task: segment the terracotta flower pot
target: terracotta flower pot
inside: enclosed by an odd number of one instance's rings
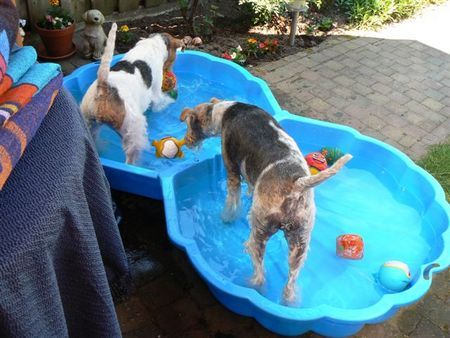
[[[75,23],[64,29],[59,29],[51,30],[42,28],[35,24],[36,31],[40,36],[46,49],[48,55],[54,57],[58,57],[62,56],[67,55],[73,50],[73,43],[72,41],[75,28]]]

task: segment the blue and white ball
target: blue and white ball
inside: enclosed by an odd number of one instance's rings
[[[408,286],[411,281],[411,276],[410,271],[408,265],[400,261],[386,261],[380,268],[378,274],[378,279],[381,285],[388,289],[392,291],[399,292],[404,290]]]

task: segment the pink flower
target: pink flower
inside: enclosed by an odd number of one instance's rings
[[[262,49],[266,48],[266,44],[262,42],[260,43],[259,44],[259,48]]]
[[[50,15],[45,15],[45,19],[49,22],[52,22],[53,20],[52,16]]]

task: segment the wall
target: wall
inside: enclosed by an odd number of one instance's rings
[[[99,9],[105,16],[110,14],[115,11],[122,12],[138,9],[139,6],[146,7],[154,7],[169,2],[174,2],[174,0],[61,0],[61,6],[69,11],[75,19],[75,21],[81,21],[82,14],[87,10],[92,9]],[[19,13],[21,18],[27,19],[31,25],[42,19],[49,6],[48,0],[16,0]]]

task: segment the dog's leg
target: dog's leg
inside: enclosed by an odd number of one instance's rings
[[[283,292],[284,299],[288,302],[294,302],[296,294],[295,289],[296,282],[300,271],[303,266],[306,259],[307,253],[307,249],[309,245],[311,229],[307,230],[299,228],[291,230],[287,229],[284,230],[286,240],[287,240],[289,251],[289,256],[288,260],[289,268],[289,273],[288,280]]]
[[[250,217],[251,219],[251,231],[250,236],[248,240],[245,244],[247,252],[250,254],[252,260],[254,272],[251,281],[252,285],[262,285],[265,280],[263,262],[265,252],[267,243],[270,238],[275,232],[273,229],[267,227],[267,225],[260,222],[256,216],[256,212],[252,209]]]
[[[234,163],[230,157],[229,157],[224,145],[222,143],[222,155],[227,172],[227,196],[226,200],[225,207],[222,213],[222,220],[225,222],[230,222],[236,219],[239,213],[240,209],[241,185],[241,177],[239,167],[236,163]]]
[[[149,142],[147,132],[147,123],[144,114],[130,114],[130,112],[127,112],[122,127],[120,131],[122,138],[122,142],[123,148],[125,152],[127,164],[134,164],[138,159],[143,149],[149,146]]]
[[[225,207],[222,213],[222,220],[225,222],[231,222],[236,219],[239,213],[240,209],[240,201],[241,189],[240,176],[229,172],[227,175],[227,196],[226,200]]]

